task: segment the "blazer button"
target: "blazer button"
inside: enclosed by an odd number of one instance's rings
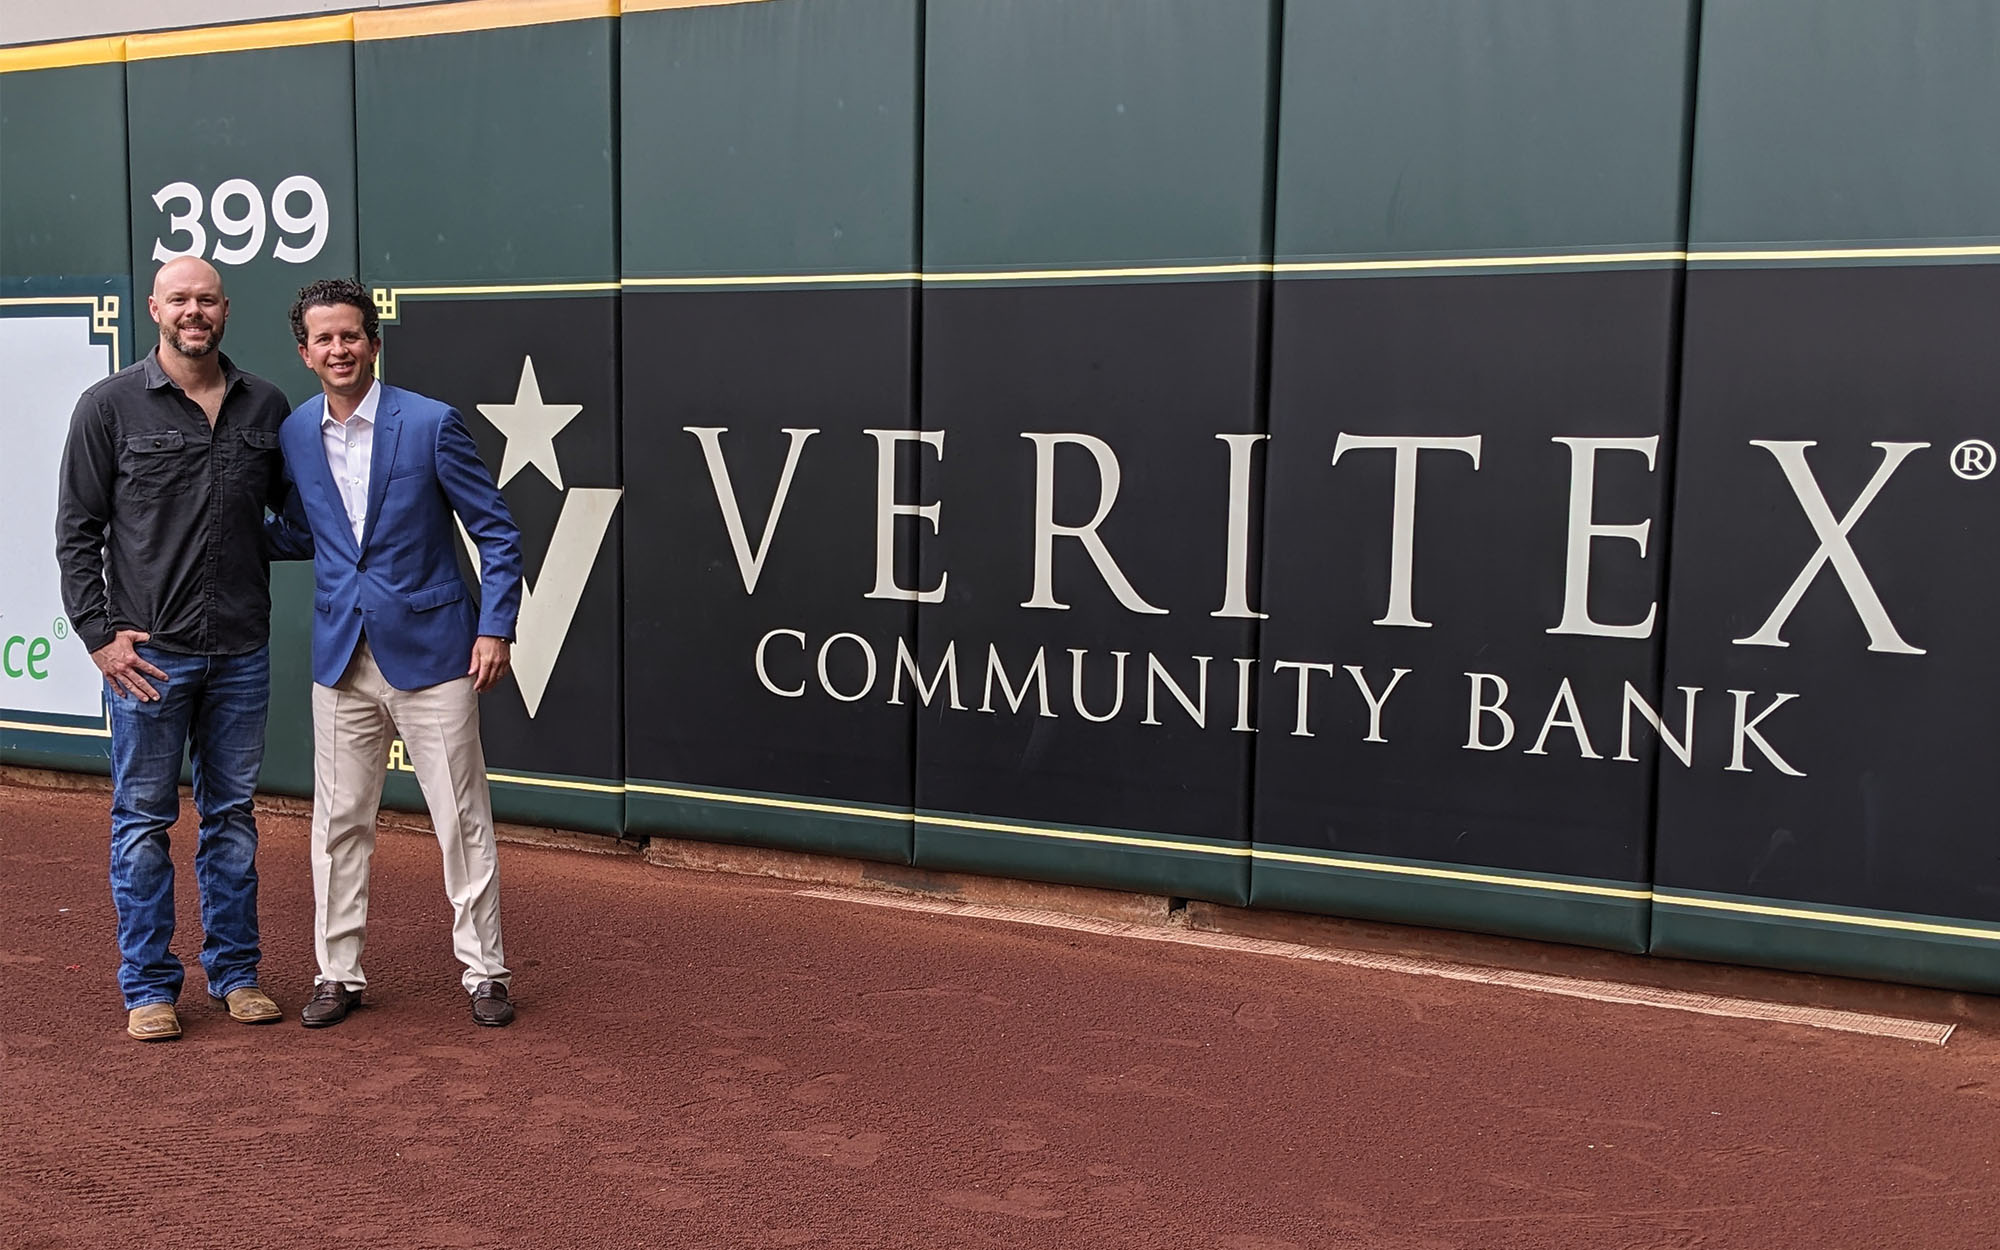
[[[362,610],[357,606],[354,610],[354,615],[358,616],[362,615]]]
[[[366,570],[367,566],[365,561],[359,561],[356,565],[357,572]]]

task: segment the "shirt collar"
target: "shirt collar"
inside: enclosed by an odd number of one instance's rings
[[[145,384],[148,389],[160,389],[174,384],[159,361],[159,348],[156,344],[147,354],[143,362]],[[225,393],[239,382],[243,376],[228,356],[218,352],[218,361],[225,380]]]
[[[382,388],[378,380],[371,379],[370,388],[357,406],[350,419],[351,422],[373,425],[376,421]],[[342,425],[333,416],[329,406],[323,410],[322,427]]]

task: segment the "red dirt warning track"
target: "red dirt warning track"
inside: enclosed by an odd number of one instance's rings
[[[799,898],[793,885],[651,868],[636,860],[503,845],[504,918],[522,1017],[511,1030],[477,1029],[455,981],[435,843],[385,832],[377,853],[368,959],[371,1005],[336,1028],[307,1032],[293,1022],[311,981],[311,904],[302,819],[262,817],[264,979],[289,1014],[280,1026],[245,1028],[210,1008],[191,972],[180,1043],[143,1045],[124,1038],[105,867],[106,795],[0,787],[0,1246],[42,1249],[140,1244],[182,1247],[1164,1247],[1230,1250],[1698,1247],[1992,1247],[2000,1237],[2000,1038],[1963,1025],[1946,1048],[1177,946]],[[199,947],[187,812],[177,836],[184,959]]]

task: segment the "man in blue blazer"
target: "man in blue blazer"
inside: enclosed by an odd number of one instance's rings
[[[330,279],[304,287],[290,315],[301,358],[321,381],[323,393],[294,410],[280,429],[280,445],[298,509],[280,529],[302,547],[309,532],[315,575],[312,651],[315,759],[311,854],[316,905],[315,938],[319,972],[301,1023],[318,1028],[342,1021],[360,999],[370,861],[391,739],[400,732],[432,816],[453,914],[453,942],[476,1023],[502,1027],[514,1018],[500,928],[496,846],[480,735],[477,697],[507,673],[521,597],[520,535],[458,412],[444,404],[377,381],[373,371],[380,344],[378,314],[366,288],[350,279]],[[475,605],[457,563],[454,514],[479,548],[480,592]]]

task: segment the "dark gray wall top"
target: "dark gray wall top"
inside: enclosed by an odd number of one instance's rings
[[[610,18],[354,43],[363,268],[370,282],[520,283],[605,280],[616,276],[613,86],[616,29]]]
[[[1708,0],[1704,7],[1691,238],[1697,243],[1862,243],[1907,240],[1980,240],[2000,236],[2000,151],[1993,134],[2000,113],[2000,6],[1981,0]]]
[[[924,263],[931,270],[1262,260],[1266,250],[1269,87],[1273,60],[1271,8],[1264,1],[1222,4],[1209,0],[956,0],[928,7],[925,74]]]
[[[1471,5],[1458,0],[1316,0],[1286,5],[1279,149],[1277,240],[1279,259],[1677,248],[1683,235],[1685,127],[1692,80],[1690,5],[1684,0],[1519,0]]]
[[[130,268],[125,159],[125,78],[123,65],[100,64],[0,74],[0,278],[23,283],[32,278],[50,282],[125,275]]]
[[[623,270],[627,276],[725,275],[907,272],[915,266],[919,25],[917,0],[774,0],[758,3],[628,14],[622,18]]]

